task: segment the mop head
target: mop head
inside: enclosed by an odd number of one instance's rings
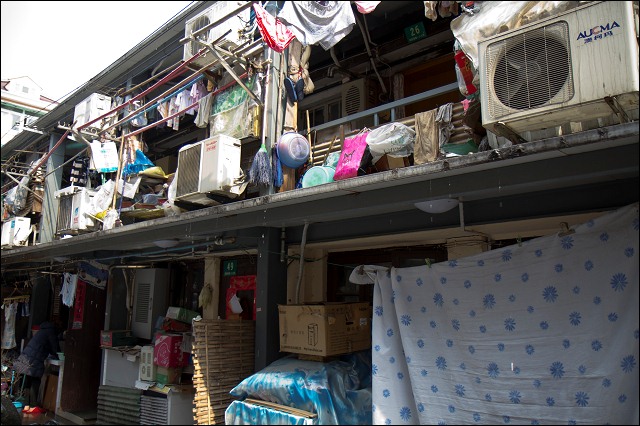
[[[271,159],[268,152],[263,144],[257,152],[252,163],[249,173],[249,182],[257,185],[269,186],[273,178],[271,164]]]

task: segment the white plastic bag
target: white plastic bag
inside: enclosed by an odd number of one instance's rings
[[[373,158],[372,163],[377,162],[383,155],[388,154],[395,157],[406,157],[413,153],[415,138],[415,131],[402,123],[393,122],[384,125],[368,133],[366,140]]]
[[[111,141],[102,142],[96,141],[90,143],[92,156],[91,157],[91,164],[90,168],[96,170],[101,173],[108,173],[118,171],[118,151],[115,143]]]

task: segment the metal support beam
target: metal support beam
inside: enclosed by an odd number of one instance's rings
[[[44,190],[44,196],[40,228],[40,243],[46,243],[54,240],[56,230],[58,213],[58,204],[54,193],[61,188],[62,180],[62,168],[59,168],[64,162],[65,149],[63,148],[50,154],[47,160],[46,165],[47,175],[45,179]],[[50,150],[53,150],[57,141],[56,134],[50,135]]]
[[[286,263],[281,262],[280,258],[281,242],[281,231],[277,228],[263,228],[258,244],[256,307],[255,365],[256,371],[266,367],[272,362],[279,358],[279,327],[278,304],[286,304],[287,277],[286,272]]]

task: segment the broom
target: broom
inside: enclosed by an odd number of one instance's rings
[[[271,159],[266,147],[267,108],[266,103],[270,85],[270,72],[269,65],[266,65],[265,101],[262,127],[261,144],[254,158],[249,171],[249,181],[256,185],[269,186],[272,182],[272,178]]]

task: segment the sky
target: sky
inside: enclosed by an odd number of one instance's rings
[[[59,1],[1,1],[1,80],[27,76],[43,89],[42,95],[54,100],[59,100],[69,94],[108,67],[191,3],[190,1],[91,1],[81,2]]]

